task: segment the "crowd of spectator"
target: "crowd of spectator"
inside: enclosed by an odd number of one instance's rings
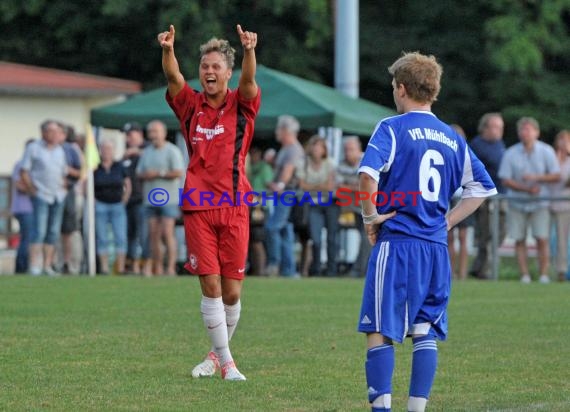
[[[161,121],[152,121],[146,127],[147,140],[144,136],[144,129],[137,123],[127,123],[123,129],[126,142],[122,159],[117,156],[118,149],[114,140],[102,140],[98,146],[101,161],[93,172],[97,274],[134,273],[147,275],[176,275],[177,245],[174,229],[179,210],[175,198],[167,205],[156,207],[148,203],[148,192],[157,186],[176,194],[184,168],[182,153],[178,147],[167,141],[167,128]],[[16,163],[12,175],[12,213],[19,223],[20,239],[16,259],[15,273],[28,273],[34,276],[84,273],[86,269],[83,235],[86,228],[85,199],[87,170],[84,157],[84,137],[75,135],[73,128],[59,121],[49,119],[40,125],[41,138],[28,140],[21,160]]]
[[[370,248],[365,235],[355,194],[358,189],[358,169],[363,152],[359,136],[345,136],[342,142],[343,152],[339,160],[330,158],[327,140],[317,135],[310,137],[304,146],[299,142],[300,122],[292,116],[284,115],[277,120],[275,135],[279,150],[251,147],[246,174],[256,193],[273,194],[276,200],[285,192],[296,193],[297,207],[283,201],[261,202],[250,208],[250,240],[248,269],[250,274],[289,277],[346,275],[356,277],[364,276]],[[570,231],[570,131],[562,130],[555,138],[553,147],[539,140],[540,128],[535,118],[523,117],[517,123],[517,132],[520,142],[507,149],[503,141],[504,123],[501,113],[487,113],[480,119],[477,136],[469,140],[469,147],[484,164],[500,193],[509,196],[506,201],[484,203],[474,216],[449,233],[449,251],[455,278],[464,279],[468,275],[481,279],[488,278],[491,232],[490,216],[492,207],[500,207],[499,244],[509,235],[514,242],[521,282],[528,283],[531,279],[527,256],[527,227],[536,240],[539,282],[549,282],[550,248],[551,234],[555,236],[554,252],[556,273],[559,280],[564,280],[568,271],[568,238]],[[152,121],[144,128],[136,123],[127,123],[123,128],[126,147],[118,148],[113,140],[99,141],[100,162],[93,174],[94,184],[97,273],[131,273],[147,275],[176,275],[179,258],[175,226],[180,216],[177,196],[172,196],[165,205],[152,204],[148,194],[158,188],[177,195],[185,167],[181,150],[167,140],[167,128],[161,121]],[[83,240],[85,225],[86,166],[83,153],[84,137],[76,134],[72,127],[56,120],[48,120],[40,125],[41,138],[27,141],[22,158],[15,165],[12,176],[12,213],[19,223],[20,235],[15,271],[32,275],[65,273],[76,274],[85,271]],[[347,246],[340,243],[342,229],[355,229],[359,234],[358,255],[352,263],[346,262]],[[467,230],[473,226],[476,254],[468,270]],[[344,189],[353,199],[344,206],[337,205],[337,189]],[[467,138],[460,126],[454,125],[455,131]],[[340,261],[340,250],[344,251],[344,261]],[[306,207],[298,207],[302,197]]]
[[[567,173],[561,173],[561,168],[566,168],[570,149],[569,133],[562,130],[557,136],[554,143],[557,153],[553,147],[539,140],[540,128],[538,121],[531,117],[521,117],[515,125],[519,142],[506,149],[503,141],[504,121],[500,113],[487,113],[481,117],[478,129],[479,134],[469,142],[470,147],[485,166],[496,186],[499,194],[505,195],[506,201],[484,203],[475,214],[475,235],[477,247],[477,254],[472,264],[470,275],[480,279],[489,278],[488,267],[491,230],[496,230],[498,234],[498,243],[502,244],[507,233],[514,242],[516,259],[522,283],[530,283],[532,279],[528,263],[528,229],[536,242],[538,280],[542,283],[550,283],[550,241],[555,233],[555,252],[558,280],[565,281],[568,270],[568,229],[563,216],[558,216],[559,212],[567,210],[568,202],[564,198],[569,195],[566,189],[570,184]],[[491,207],[499,207],[499,227],[492,228],[490,219]],[[556,230],[552,231],[551,214],[556,222]]]

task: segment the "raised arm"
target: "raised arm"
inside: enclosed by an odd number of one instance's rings
[[[246,31],[244,32],[239,24],[237,26],[237,31],[244,51],[244,55],[242,63],[242,70],[239,82],[239,92],[241,96],[247,99],[251,99],[258,95],[258,87],[255,80],[256,68],[256,62],[255,49],[257,42],[257,33]]]
[[[158,34],[158,41],[162,49],[162,67],[168,83],[168,90],[170,97],[174,98],[182,89],[185,84],[185,80],[179,69],[179,65],[175,56],[174,50],[175,30],[173,25],[170,25],[169,31]]]

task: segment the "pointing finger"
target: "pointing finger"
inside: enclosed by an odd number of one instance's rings
[[[163,32],[158,35],[158,40],[162,46],[164,44],[166,39],[169,34],[169,32]]]
[[[174,37],[175,33],[175,29],[173,25],[170,25],[169,30],[169,34]]]
[[[240,24],[238,24],[237,27],[237,31],[240,36],[242,36],[244,33],[242,29]]]

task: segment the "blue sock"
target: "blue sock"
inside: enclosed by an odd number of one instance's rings
[[[369,401],[372,405],[376,399],[383,395],[388,395],[388,406],[390,403],[392,374],[393,374],[395,358],[393,345],[389,344],[385,344],[369,349],[367,353],[367,360],[365,365],[368,390]],[[377,407],[373,405],[372,412],[391,412],[391,407]]]
[[[413,338],[413,351],[412,368],[409,395],[415,397],[419,397],[428,399],[435,376],[437,365],[437,347],[435,339],[431,336],[423,336],[418,338]]]

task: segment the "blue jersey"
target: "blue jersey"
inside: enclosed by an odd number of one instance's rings
[[[404,114],[384,119],[380,121],[371,137],[360,165],[359,172],[368,174],[378,182],[377,211],[381,214],[396,210],[397,215],[383,223],[379,240],[386,240],[407,237],[413,237],[440,243],[447,244],[447,225],[445,219],[451,197],[459,187],[463,187],[462,198],[487,197],[497,193],[494,185],[484,166],[469,148],[465,140],[448,125],[438,119],[433,113],[425,111],[413,111]]]

